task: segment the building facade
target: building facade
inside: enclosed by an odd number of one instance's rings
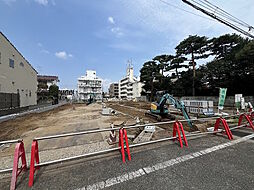
[[[84,101],[88,101],[91,99],[97,101],[102,101],[102,79],[96,76],[96,71],[91,70],[87,70],[85,76],[80,76],[82,77],[78,78],[78,94],[79,100]]]
[[[141,97],[142,85],[141,81],[140,83],[138,79],[139,78],[134,77],[134,72],[133,67],[129,65],[127,69],[126,76],[122,79],[119,82],[119,95],[120,99],[129,99],[127,100],[134,99],[140,97]]]
[[[112,98],[119,98],[119,83],[111,83],[109,89],[109,97]]]
[[[76,95],[76,90],[72,89],[60,89],[59,92],[59,99],[62,100],[71,100],[75,99]]]
[[[18,95],[19,99],[19,107],[24,107],[37,104],[37,72],[15,47],[4,35],[1,31],[0,34],[0,93],[4,94],[10,93]]]
[[[58,87],[58,82],[60,82],[59,78],[57,77],[59,76],[55,76],[41,75],[37,75],[38,85],[38,92],[44,91],[48,91],[50,86],[53,85],[57,85]]]

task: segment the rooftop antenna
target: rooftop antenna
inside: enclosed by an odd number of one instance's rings
[[[132,60],[133,59],[129,59],[127,60],[128,68],[129,68],[133,67]]]
[[[130,76],[130,70],[133,69],[132,59],[128,59],[127,62],[127,76]]]

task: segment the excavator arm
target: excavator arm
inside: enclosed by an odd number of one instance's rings
[[[168,94],[164,94],[166,95],[163,95],[158,105],[160,106],[158,107],[164,107],[165,104],[167,100],[168,100],[173,104],[175,108],[181,110],[182,113],[184,117],[187,121],[188,124],[190,128],[193,128],[192,123],[188,114],[186,110],[185,106],[183,102],[176,99],[172,96]]]

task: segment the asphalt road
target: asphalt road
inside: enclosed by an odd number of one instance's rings
[[[132,160],[122,163],[119,151],[99,157],[82,159],[55,165],[42,167],[36,174],[33,189],[93,189],[113,189],[117,190],[134,189],[221,189],[253,189],[254,183],[254,136],[252,133],[251,139],[245,139],[234,137],[234,141],[230,141],[224,137],[212,135],[205,136],[189,140],[189,147],[180,148],[177,142],[174,143],[170,142],[159,143],[155,145],[131,149]],[[17,189],[30,189],[28,186],[28,178],[29,172],[27,172],[19,178]],[[9,189],[10,176],[0,180],[0,190]]]

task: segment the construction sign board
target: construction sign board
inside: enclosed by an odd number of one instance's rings
[[[223,110],[224,105],[226,96],[227,88],[220,88],[219,98],[218,109]]]

